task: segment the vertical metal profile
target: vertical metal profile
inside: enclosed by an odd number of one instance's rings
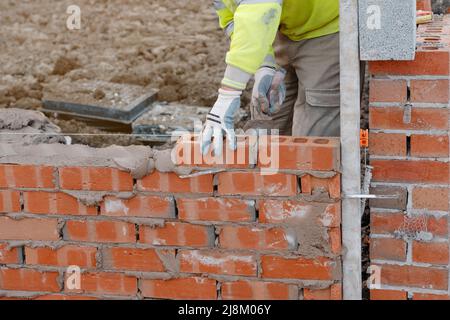
[[[342,173],[342,192],[344,196],[342,201],[342,230],[343,252],[343,296],[345,300],[362,300],[361,248],[361,226],[360,199],[345,198],[345,195],[361,194],[360,149],[360,69],[359,46],[358,5],[358,0],[340,0],[340,68],[341,102],[341,139]]]

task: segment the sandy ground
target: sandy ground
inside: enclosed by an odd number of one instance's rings
[[[0,88],[0,107],[18,107],[32,109],[40,108],[44,90],[50,90],[62,81],[74,81],[82,79],[91,79],[149,86],[159,89],[159,100],[179,102],[192,105],[210,106],[214,103],[218,87],[225,67],[224,56],[227,50],[227,40],[219,26],[210,1],[186,0],[77,0],[76,4],[81,8],[81,29],[69,31],[66,26],[67,6],[74,4],[73,0],[24,0],[20,1],[4,0],[0,2]],[[73,122],[65,126],[65,121],[58,121],[63,130],[73,129]],[[83,130],[94,134],[94,129],[84,126]]]

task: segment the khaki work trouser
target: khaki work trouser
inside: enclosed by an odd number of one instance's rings
[[[252,120],[270,120],[274,129],[280,130],[280,135],[309,136],[340,136],[340,76],[339,33],[300,41],[292,41],[279,32],[274,46],[277,63],[287,71],[285,82],[287,91],[286,99],[280,111],[270,116],[261,114],[252,107]]]

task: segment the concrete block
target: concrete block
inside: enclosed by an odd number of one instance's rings
[[[416,0],[359,0],[359,15],[360,49],[361,60],[367,61],[386,60],[414,60],[415,56],[416,40]]]

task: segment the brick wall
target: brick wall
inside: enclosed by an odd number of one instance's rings
[[[448,299],[449,263],[448,215],[449,210],[449,135],[450,16],[437,17],[432,24],[420,25],[418,32],[418,46],[416,60],[411,62],[370,62],[371,81],[370,86],[370,163],[374,167],[372,189],[372,193],[398,195],[397,199],[380,199],[371,201],[371,240],[370,255],[372,264],[381,267],[381,289],[371,291],[371,299]]]
[[[243,165],[232,166],[225,172],[184,179],[175,174],[155,171],[142,179],[135,180],[130,173],[110,166],[76,166],[71,159],[71,166],[55,165],[51,157],[40,165],[27,164],[26,157],[18,163],[0,164],[0,297],[36,299],[87,299],[110,298],[141,299],[147,298],[192,299],[341,299],[341,246],[340,209],[339,140],[331,139],[273,137],[270,143],[280,142],[281,153],[280,162],[281,171],[272,175],[261,175],[257,168],[265,165],[251,166],[247,160]],[[71,274],[67,268],[74,265],[81,268],[80,288],[71,289]]]

